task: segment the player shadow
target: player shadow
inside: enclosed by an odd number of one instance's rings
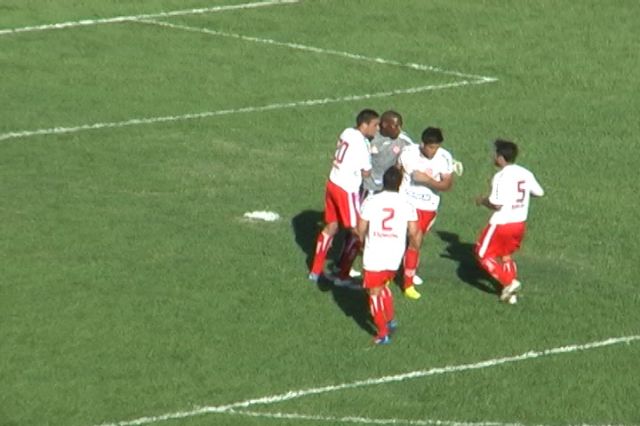
[[[340,308],[344,315],[350,318],[363,330],[372,336],[376,334],[376,330],[372,323],[368,303],[368,297],[367,293],[364,289],[360,290],[338,287],[327,281],[321,281],[318,285],[319,290],[325,292],[330,292],[335,303]]]
[[[316,240],[318,234],[322,228],[323,215],[321,211],[311,210],[305,210],[294,217],[291,222],[295,238],[297,244],[306,255],[306,262],[307,268],[310,268],[315,250]]]
[[[441,257],[450,259],[459,263],[456,271],[460,280],[484,292],[494,294],[498,291],[490,278],[478,265],[474,252],[474,248],[475,244],[460,241],[459,235],[454,233],[443,231],[437,231],[437,234],[441,240],[447,243],[446,252],[441,254]]]
[[[367,295],[365,291],[339,287],[334,286],[332,282],[322,276],[317,286],[319,290],[326,293],[330,292],[334,302],[346,316],[352,318],[357,325],[371,335],[375,335],[375,330],[370,320]],[[315,210],[305,210],[294,217],[291,222],[296,243],[306,256],[306,267],[310,268],[315,252],[316,239],[323,226],[323,213]],[[327,257],[328,266],[338,257],[344,241],[344,232],[339,232],[335,237]]]

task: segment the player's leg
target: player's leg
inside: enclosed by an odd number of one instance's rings
[[[501,257],[503,277],[504,282],[508,283],[504,288],[500,299],[512,303],[510,297],[519,291],[521,287],[521,283],[518,279],[517,269],[517,265],[512,256],[519,248],[524,237],[525,231],[525,222],[513,223],[504,225],[503,235],[504,245],[504,253]]]
[[[334,238],[339,228],[337,222],[331,222],[326,224],[322,231],[319,234],[317,238],[315,252],[311,269],[309,275],[309,279],[312,281],[317,282],[320,276],[323,272],[328,252],[331,247]]]
[[[387,326],[389,333],[393,333],[397,327],[397,324],[395,320],[395,314],[393,296],[388,284],[392,278],[384,285],[381,291],[382,298]],[[393,273],[389,273],[391,274],[396,275]]]
[[[338,208],[338,212],[342,226],[349,230],[344,243],[343,249],[338,262],[338,279],[342,281],[350,281],[350,272],[354,262],[361,249],[361,244],[359,239],[355,234],[360,208],[360,195],[357,193],[345,193],[347,198],[343,197]]]
[[[422,234],[419,230],[415,245],[409,243],[405,252],[403,260],[403,293],[407,298],[415,300],[421,297],[420,293],[415,288],[413,282],[419,262],[419,253],[422,242]]]
[[[390,343],[387,315],[385,311],[385,296],[383,293],[387,279],[386,275],[382,272],[373,272],[365,270],[363,283],[368,292],[369,298],[368,300],[370,312],[374,323],[376,327],[377,333],[374,339],[374,343],[379,344],[383,344]]]
[[[320,276],[323,272],[327,254],[330,248],[334,238],[339,229],[338,220],[338,216],[335,199],[336,197],[336,187],[329,182],[326,189],[325,196],[325,208],[324,217],[326,225],[317,237],[315,253],[311,269],[309,275],[311,281],[317,282]]]
[[[430,211],[418,210],[418,223],[420,234],[418,245],[414,246],[409,245],[405,253],[404,262],[404,271],[403,288],[405,296],[411,299],[416,299],[420,298],[420,293],[418,293],[414,286],[414,280],[420,261],[420,250],[423,238],[429,231],[435,222],[436,216],[437,215],[435,211]]]
[[[501,225],[489,224],[483,230],[475,246],[475,253],[480,267],[484,270],[500,284],[501,288],[508,286],[512,281],[505,272],[502,264],[498,262],[498,258],[504,253],[502,236]]]

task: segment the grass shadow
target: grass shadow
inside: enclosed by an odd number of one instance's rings
[[[437,231],[437,234],[441,240],[447,243],[446,252],[440,255],[441,257],[450,259],[457,262],[458,266],[456,271],[460,280],[484,292],[494,294],[498,291],[489,276],[478,266],[474,251],[475,244],[462,242],[458,234],[444,231]]]
[[[323,276],[317,286],[321,292],[330,292],[334,302],[346,316],[352,318],[359,327],[371,335],[375,335],[375,329],[371,323],[368,305],[368,297],[366,291],[337,287]],[[307,268],[310,268],[315,252],[316,239],[323,226],[323,212],[313,210],[305,210],[294,217],[291,222],[296,243],[305,254]],[[327,264],[331,264],[333,259],[338,255],[344,239],[344,232],[340,232],[334,239],[331,249],[327,257]]]
[[[307,268],[310,268],[313,261],[317,236],[324,226],[324,221],[323,212],[314,210],[305,210],[294,217],[291,222],[296,243],[305,254]],[[327,256],[327,264],[336,261],[344,242],[345,232],[341,230],[334,238],[332,245]]]

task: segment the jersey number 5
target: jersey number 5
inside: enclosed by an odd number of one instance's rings
[[[525,183],[525,181],[523,180],[517,182],[517,190],[520,195],[521,195],[516,201],[516,202],[520,202],[524,201],[526,193],[525,192],[525,188],[523,188],[523,186]]]
[[[395,212],[396,211],[392,208],[383,208],[383,211],[387,213],[386,217],[382,220],[382,229],[385,231],[391,231],[392,227],[387,224],[388,221],[394,218]]]

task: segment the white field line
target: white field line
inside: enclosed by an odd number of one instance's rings
[[[387,65],[391,65],[403,67],[421,71],[425,71],[454,76],[467,79],[477,79],[486,82],[497,82],[497,78],[458,72],[428,65],[412,63],[406,63],[380,58],[376,58],[340,51],[315,47],[296,43],[282,42],[275,40],[213,30],[207,28],[195,27],[179,24],[174,24],[166,22],[149,19],[138,19],[135,21],[186,31],[239,39],[245,41],[267,44],[305,51],[328,55],[333,55],[351,59]]]
[[[38,136],[74,133],[83,131],[125,127],[129,126],[200,119],[218,116],[268,111],[291,108],[316,106],[344,102],[364,100],[406,94],[412,94],[478,84],[488,83],[491,81],[479,80],[471,81],[463,80],[450,83],[422,86],[404,89],[358,95],[351,95],[333,98],[323,98],[270,104],[261,106],[255,106],[178,115],[143,118],[136,118],[123,121],[107,122],[101,122],[70,127],[56,127],[31,130],[14,131],[6,133],[0,133],[0,141]]]
[[[6,29],[0,29],[0,36],[29,32],[43,31],[93,25],[119,23],[139,20],[143,19],[164,18],[188,15],[204,14],[232,10],[257,8],[262,7],[296,3],[300,0],[268,0],[270,1],[246,3],[234,5],[216,6],[212,7],[172,11],[149,14],[145,14],[96,19],[86,19],[82,20],[40,25]]]
[[[202,407],[187,411],[182,411],[155,416],[149,416],[136,419],[103,424],[99,426],[131,426],[148,424],[173,419],[185,418],[212,413],[236,413],[236,409],[242,409],[257,405],[268,405],[309,396],[349,389],[403,381],[418,378],[481,369],[543,357],[587,350],[640,340],[640,335],[632,335],[583,344],[578,344],[560,347],[539,351],[530,351],[519,355],[492,359],[474,363],[448,366],[423,370],[418,370],[406,373],[327,386],[290,391],[281,394],[246,400],[224,405]]]
[[[475,422],[427,419],[410,419],[388,418],[370,418],[358,416],[346,416],[342,417],[330,416],[307,415],[297,413],[265,412],[243,410],[239,411],[231,410],[224,413],[227,414],[234,414],[260,418],[312,421],[317,422],[343,423],[347,423],[373,425],[398,425],[421,426],[526,426],[524,424],[515,422],[501,422],[489,421]],[[581,422],[579,426],[623,426],[621,425],[592,425]],[[528,424],[527,426],[545,426]]]
[[[380,419],[355,416],[343,416],[345,417],[309,415],[292,413],[244,411],[229,410],[224,413],[229,414],[241,415],[258,418],[280,419],[291,420],[298,420],[320,422],[319,421],[344,424],[347,423],[371,425],[399,425],[422,426],[521,426],[525,426],[520,423],[480,422],[466,422],[442,420],[420,419],[413,420],[411,419],[387,418]],[[590,426],[584,424],[580,426]]]

